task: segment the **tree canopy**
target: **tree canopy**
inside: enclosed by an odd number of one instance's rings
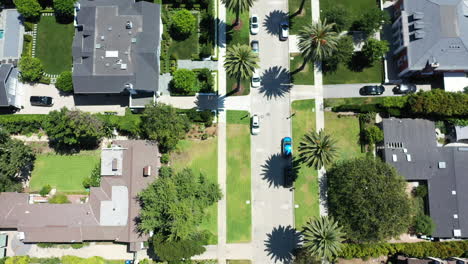
[[[141,128],[144,135],[147,139],[156,140],[161,151],[163,152],[167,152],[175,148],[179,140],[183,138],[190,128],[190,122],[186,115],[180,115],[174,107],[160,103],[146,106],[141,117]]]
[[[318,21],[311,24],[305,26],[299,31],[299,35],[298,37],[299,41],[298,46],[304,58],[304,61],[309,62],[321,61],[331,57],[333,53],[337,48],[338,36],[334,29],[334,24],[328,24],[326,20]]]
[[[312,167],[316,169],[320,169],[321,167],[329,165],[333,160],[336,156],[337,149],[335,148],[336,142],[330,135],[325,133],[324,130],[320,130],[319,133],[312,131],[304,135],[300,143],[299,148],[299,156],[302,162],[304,162],[307,166]]]
[[[20,76],[22,81],[29,82],[35,82],[39,81],[42,77],[44,72],[44,69],[41,61],[37,58],[26,56],[24,56],[20,59],[19,64]]]
[[[341,250],[342,244],[344,240],[345,235],[342,231],[342,227],[330,217],[320,217],[320,218],[308,221],[304,228],[303,232],[304,238],[304,246],[306,250],[312,257],[323,260],[332,261],[337,257]]]
[[[187,69],[177,69],[173,74],[173,78],[171,82],[171,91],[181,94],[188,94],[192,93],[200,91],[199,90],[196,73],[192,71]]]
[[[333,27],[336,32],[340,32],[343,31],[348,30],[351,25],[351,20],[350,13],[347,8],[346,8],[342,5],[336,4],[338,5],[334,5],[325,11],[323,15],[326,20],[334,25]]]
[[[142,208],[140,214],[140,222],[138,226],[139,230],[145,233],[153,232],[156,234],[162,236],[164,241],[173,241],[188,240],[192,239],[194,234],[197,234],[197,229],[205,216],[205,209],[219,200],[222,196],[219,186],[215,183],[209,182],[203,174],[195,175],[191,169],[185,169],[175,174],[170,168],[160,173],[160,177],[138,195]]]
[[[33,163],[35,156],[32,149],[19,140],[11,139],[4,131],[0,129],[0,192],[13,192],[15,191],[20,192],[22,188],[21,180],[22,182],[21,172],[28,169],[29,166]]]
[[[39,18],[42,8],[38,1],[36,0],[14,0],[14,3],[19,13],[27,20],[34,20],[38,18]]]
[[[328,197],[329,211],[334,218],[342,225],[349,238],[355,241],[364,242],[376,242],[396,237],[408,230],[410,215],[410,205],[408,196],[405,192],[406,183],[403,177],[397,173],[394,168],[378,159],[366,158],[358,158],[339,163],[327,171],[328,187]]]
[[[365,56],[369,59],[370,64],[372,64],[376,61],[381,60],[385,54],[389,51],[389,45],[387,41],[383,40],[378,40],[373,38],[369,38],[363,47],[362,51]]]
[[[72,92],[73,90],[72,72],[70,71],[64,71],[66,72],[62,72],[57,79],[55,85],[56,88],[64,92]]]
[[[228,75],[235,78],[240,82],[241,79],[246,79],[250,78],[253,74],[256,68],[260,68],[258,64],[259,60],[258,55],[254,53],[248,45],[235,44],[231,46],[227,49],[224,66]]]
[[[53,0],[53,7],[55,12],[58,17],[65,18],[69,18],[73,17],[74,13],[74,8],[75,0]]]
[[[189,10],[185,9],[181,9],[172,14],[171,19],[170,27],[171,35],[176,38],[186,38],[194,31],[196,22],[196,18],[194,16]]]
[[[369,35],[370,35],[378,31],[380,27],[390,22],[390,17],[387,11],[382,10],[376,7],[364,10],[360,18],[354,23],[353,27],[357,30],[363,31]]]
[[[104,130],[103,122],[91,114],[77,110],[68,110],[67,108],[63,108],[59,111],[55,110],[50,112],[48,117],[48,121],[44,123],[44,129],[53,145],[60,149],[77,148],[90,148],[95,147],[103,136],[105,135]]]

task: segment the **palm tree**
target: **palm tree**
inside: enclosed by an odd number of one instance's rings
[[[336,141],[332,139],[330,135],[325,134],[324,130],[320,130],[319,133],[312,131],[307,134],[305,134],[299,146],[299,156],[301,160],[305,162],[307,166],[312,167],[319,169],[323,166],[330,164],[336,156],[336,150],[335,145]]]
[[[322,260],[326,260],[331,261],[340,253],[342,244],[344,240],[345,233],[342,231],[342,227],[330,217],[325,216],[320,218],[308,221],[303,230],[304,242],[304,247],[307,253],[313,257],[318,258]]]
[[[226,7],[228,9],[236,14],[236,20],[234,24],[234,25],[238,25],[239,21],[240,14],[249,10],[249,9],[253,4],[255,0],[222,0],[223,3]]]
[[[237,44],[228,48],[226,53],[224,65],[227,74],[237,79],[237,87],[240,87],[240,83],[242,79],[246,79],[250,78],[253,74],[256,68],[260,68],[258,64],[259,60],[258,56],[251,49],[248,45],[243,45]]]
[[[304,61],[302,65],[299,69],[300,72],[305,66],[307,62],[321,61],[325,59],[329,58],[336,49],[339,36],[333,29],[334,25],[333,23],[327,24],[326,20],[322,20],[305,26],[299,31],[299,40],[298,47],[302,54]]]

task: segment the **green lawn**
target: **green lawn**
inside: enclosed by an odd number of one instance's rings
[[[251,264],[251,261],[249,260],[227,260],[227,264]]]
[[[340,63],[336,71],[332,72],[328,72],[324,73],[323,78],[323,84],[341,84],[364,83],[381,83],[382,81],[383,69],[383,65],[381,61],[377,61],[374,66],[368,68],[364,68],[361,72],[353,71],[349,69],[344,65]]]
[[[187,167],[191,169],[196,173],[203,173],[212,183],[217,183],[218,168],[217,163],[218,158],[217,155],[217,138],[210,138],[206,140],[181,140],[178,144],[176,150],[172,152],[170,162],[171,160],[171,167],[177,171]],[[217,244],[217,203],[208,208],[206,212],[206,217],[200,227],[201,229],[208,230],[212,235],[209,240],[209,244]]]
[[[358,17],[363,11],[368,9],[373,6],[377,6],[376,1],[374,0],[321,0],[320,3],[320,9],[323,11],[327,10],[332,7],[338,5],[344,6],[349,12],[351,16],[356,17]]]
[[[249,114],[245,111],[227,111],[227,203],[227,243],[251,242],[251,205],[245,202],[251,201],[251,174],[250,143]]]
[[[64,71],[71,71],[72,63],[72,52],[71,50],[74,33],[74,27],[73,23],[67,24],[61,24],[57,23],[54,16],[42,16],[38,25],[36,52],[35,56],[41,60],[43,64],[45,72],[51,74],[59,74]]]
[[[308,219],[319,216],[319,189],[316,170],[301,164],[298,172],[297,179],[294,185],[295,189],[294,196],[294,203],[300,206],[295,209],[295,225],[296,229],[301,230],[301,227],[306,223]],[[313,112],[315,105],[313,100],[302,100],[292,102],[292,110],[295,114],[292,119],[293,137],[295,153],[298,153],[298,146],[301,139],[307,132],[315,130],[315,112]]]
[[[292,35],[296,35],[303,26],[311,23],[312,19],[311,1],[309,0],[289,0],[289,15],[292,16],[290,20],[290,34]],[[301,5],[303,6],[302,10],[300,10]],[[300,13],[298,12],[301,11]]]
[[[314,83],[314,68],[313,64],[309,63],[307,63],[304,69],[301,71],[292,75],[292,82],[297,85],[313,85]],[[293,72],[301,66],[303,62],[303,59],[301,54],[291,54],[293,58],[294,59],[290,61],[290,71]]]
[[[176,40],[172,39],[170,45],[169,50],[169,54],[174,54],[175,57],[180,60],[190,60],[193,53],[199,54],[198,53],[198,49],[199,49],[198,43],[199,43],[198,39],[198,35],[197,31],[194,30],[188,38],[183,40]],[[198,22],[198,17],[195,13],[194,18],[195,16]]]
[[[365,154],[361,152],[361,148],[359,142],[359,134],[360,130],[359,125],[359,121],[357,116],[343,116],[339,117],[338,113],[330,112],[325,112],[325,131],[330,134],[337,142],[336,146],[338,149],[338,155],[337,160],[344,160],[364,156]]]
[[[30,190],[36,192],[40,190],[43,186],[48,184],[55,188],[60,192],[84,192],[85,189],[82,184],[83,179],[89,176],[94,167],[99,163],[100,157],[100,151],[83,151],[78,154],[72,155],[42,154],[37,155],[30,181]]]
[[[385,97],[354,97],[352,98],[330,98],[324,99],[324,106],[327,107],[333,107],[341,105],[349,104],[353,105],[364,104],[375,104],[382,103]]]

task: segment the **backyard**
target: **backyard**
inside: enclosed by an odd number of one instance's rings
[[[294,58],[290,62],[290,66],[291,72],[295,74],[291,74],[292,82],[297,85],[314,85],[314,67],[311,63],[307,63],[304,68],[304,69],[296,73],[294,73],[301,66],[303,62],[303,58],[301,54],[292,54],[290,55]]]
[[[251,239],[251,205],[246,201],[251,201],[251,166],[250,149],[249,113],[245,111],[227,111],[227,194],[226,198],[227,208],[227,243],[234,243],[249,242]]]
[[[175,151],[172,152],[170,162],[172,168],[177,171],[187,168],[192,169],[195,173],[197,175],[201,173],[205,175],[210,182],[217,183],[217,152],[217,137],[213,137],[206,140],[190,139],[181,140],[178,144]],[[206,216],[200,227],[201,229],[209,231],[212,235],[209,240],[209,244],[217,244],[217,203],[216,203],[207,209]]]
[[[169,49],[169,54],[173,55],[176,59],[181,60],[189,60],[192,58],[192,54],[198,54],[199,44],[198,37],[198,33],[195,29],[194,31],[192,31],[189,37],[185,39],[181,40],[178,40],[171,38]],[[198,22],[198,15],[194,14],[193,15],[197,20],[197,24]]]
[[[86,191],[82,184],[84,178],[90,176],[93,169],[99,163],[100,157],[100,150],[94,151],[82,151],[78,154],[70,155],[62,155],[51,153],[37,154],[36,159],[31,176],[30,185],[30,191],[37,192],[44,186],[48,184],[53,188],[56,188],[58,192],[71,193],[82,193]]]
[[[330,112],[325,112],[325,131],[333,137],[337,142],[336,146],[338,154],[337,161],[350,159],[352,158],[364,156],[365,154],[361,152],[361,147],[359,141],[359,136],[360,130],[358,117],[354,115],[341,115],[340,113]]]
[[[300,164],[295,183],[294,203],[300,206],[295,209],[295,226],[299,231],[310,218],[319,217],[319,190],[316,170],[308,167],[304,164]],[[315,131],[315,116],[314,109],[315,105],[314,100],[302,100],[292,102],[292,110],[295,114],[292,119],[293,141],[297,142],[294,146],[295,153],[298,153],[298,142],[300,142],[304,134],[311,131]]]
[[[298,34],[299,30],[304,26],[311,23],[311,18],[312,14],[311,9],[311,0],[289,0],[288,4],[289,4],[290,27],[290,35],[294,35]]]
[[[35,56],[41,60],[44,67],[44,71],[49,74],[59,74],[64,71],[71,71],[72,65],[72,51],[71,51],[74,34],[74,27],[73,23],[65,24],[61,24],[56,22],[55,16],[42,16],[38,24],[37,31],[37,39]]]

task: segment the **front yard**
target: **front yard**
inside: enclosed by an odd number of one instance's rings
[[[251,242],[251,204],[246,202],[251,201],[251,161],[250,154],[251,148],[250,144],[249,113],[245,111],[227,111],[227,192],[226,196],[227,212],[227,243],[234,243]]]
[[[70,155],[61,155],[53,153],[45,153],[37,155],[33,170],[31,175],[30,186],[30,191],[37,192],[44,186],[48,184],[53,188],[56,188],[58,192],[71,193],[82,193],[86,191],[82,184],[84,178],[90,176],[93,169],[99,163],[100,157],[100,150],[93,151],[82,151],[78,154]]]
[[[288,4],[289,4],[290,27],[290,35],[294,35],[298,34],[299,30],[306,25],[311,23],[312,10],[311,9],[311,0],[289,0]]]
[[[324,72],[323,77],[323,84],[341,84],[364,83],[382,83],[383,71],[383,63],[380,61],[374,63],[372,67],[365,68],[361,71],[356,71],[350,70],[347,66],[340,63],[336,71],[332,72]]]
[[[290,54],[290,56],[294,59],[290,61],[290,72],[295,74],[291,74],[291,80],[293,84],[300,85],[314,85],[314,67],[312,63],[307,63],[304,68],[300,71],[296,73],[294,72],[301,67],[301,66],[303,62],[303,58],[301,54]]]
[[[335,161],[350,159],[366,155],[362,153],[359,141],[359,136],[360,130],[358,117],[354,115],[340,115],[340,113],[330,112],[325,112],[325,131],[333,137],[337,142],[336,146],[338,150],[338,156]]]
[[[217,163],[218,158],[217,155],[217,137],[213,137],[206,140],[190,139],[181,140],[178,144],[176,150],[171,153],[170,163],[171,167],[176,171],[188,168],[192,169],[195,173],[196,176],[201,173],[205,175],[210,182],[217,183],[218,168]],[[206,212],[206,217],[200,226],[201,229],[208,230],[212,235],[209,240],[209,244],[217,244],[217,203],[210,206]]]
[[[319,216],[319,189],[317,176],[317,171],[301,163],[297,175],[297,179],[294,185],[295,189],[294,194],[294,203],[299,206],[294,212],[295,214],[295,226],[299,231],[309,219]],[[299,143],[306,132],[315,131],[315,104],[314,100],[302,100],[292,102],[292,112],[296,114],[292,119],[292,132],[294,144],[294,153],[298,153],[298,149]]]
[[[73,23],[65,24],[61,24],[56,22],[55,16],[42,16],[38,24],[37,29],[36,52],[35,57],[39,58],[42,62],[45,72],[49,74],[59,74],[64,71],[71,71],[72,65],[72,45],[74,34],[74,27]]]

